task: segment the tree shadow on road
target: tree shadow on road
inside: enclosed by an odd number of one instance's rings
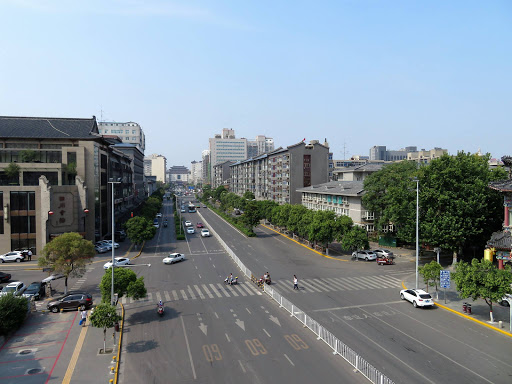
[[[146,324],[153,321],[166,321],[177,317],[181,314],[169,305],[164,307],[164,314],[160,317],[157,312],[157,308],[155,304],[152,303],[147,305],[147,309],[133,313],[126,319],[128,327],[132,325],[142,324]]]
[[[126,346],[126,351],[129,353],[143,353],[156,348],[157,348],[159,343],[154,340],[143,340],[139,341],[131,342]]]

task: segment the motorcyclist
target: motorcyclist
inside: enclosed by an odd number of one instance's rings
[[[163,303],[161,299],[158,304],[158,308],[163,308]]]

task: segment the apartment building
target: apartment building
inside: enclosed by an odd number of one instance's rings
[[[262,154],[270,152],[274,150],[274,142],[273,138],[268,138],[263,135],[259,135],[253,140],[247,140],[247,158],[253,158]]]
[[[142,129],[138,123],[132,122],[99,122],[98,125],[99,133],[102,135],[114,135],[118,136],[123,143],[132,144],[137,145],[143,154],[145,150],[145,135]]]
[[[144,176],[156,176],[158,181],[164,183],[168,182],[166,176],[167,172],[166,157],[161,155],[156,154],[152,154],[152,155],[144,158]]]
[[[243,138],[239,139],[235,138],[235,131],[232,129],[224,128],[221,134],[216,134],[213,138],[209,138],[209,150],[210,168],[220,163],[227,161],[235,161],[247,159],[247,139]],[[213,184],[213,174],[210,180]]]
[[[108,181],[112,179],[121,181],[114,190],[116,221],[133,206],[133,179],[130,157],[112,147],[111,143],[100,135],[95,117],[91,119],[24,117],[0,117],[0,253],[22,248],[30,248],[36,255],[51,238],[62,233],[73,231],[82,233],[84,237],[90,240],[105,236],[110,230],[111,216],[111,191]]]
[[[231,161],[226,161],[215,165],[212,168],[212,189],[215,189],[221,185],[229,185],[231,178],[231,170],[230,166],[235,162]]]
[[[193,184],[193,185],[197,185],[202,183],[202,161],[195,161],[195,160],[191,162],[190,174],[190,178],[189,182]]]
[[[434,149],[428,150],[423,149],[419,151],[407,153],[407,160],[414,161],[423,164],[428,164],[433,160],[437,158],[441,157],[449,152],[445,149],[435,147]]]
[[[256,158],[237,162],[231,166],[231,187],[233,192],[242,195],[248,190],[254,193],[257,198],[275,201],[280,204],[301,204],[301,195],[296,189],[316,184],[328,182],[328,163],[329,145],[321,144],[316,139],[309,143],[301,142],[284,148],[280,148],[274,151]]]
[[[386,165],[383,161],[382,163],[368,163],[361,165],[352,167],[348,167],[336,169],[333,173],[335,180],[342,181],[364,181],[367,176],[382,169]]]

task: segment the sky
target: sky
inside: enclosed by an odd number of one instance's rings
[[[371,146],[382,145],[395,150],[414,145],[419,149],[446,148],[451,155],[458,151],[490,153],[495,158],[511,154],[512,68],[512,1],[338,0],[334,1],[226,0],[197,1],[137,0],[0,0],[0,116],[76,117],[140,123],[146,135],[146,154],[158,153],[167,156],[167,165],[186,165],[201,160],[201,151],[208,148],[208,139],[226,128],[234,128],[236,136],[254,139],[257,134],[273,137],[276,147],[292,145],[303,140],[327,140],[336,160],[369,153]]]

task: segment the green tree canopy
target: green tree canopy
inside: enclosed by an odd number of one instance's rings
[[[342,249],[349,251],[354,251],[364,249],[368,249],[369,245],[368,236],[366,230],[358,226],[353,226],[343,237],[341,244]]]
[[[431,261],[431,262],[419,267],[418,272],[423,278],[427,288],[428,293],[428,286],[435,286],[435,290],[437,291],[438,284],[440,280],[440,271],[444,268],[436,261]]]
[[[11,162],[4,170],[5,175],[13,182],[19,183],[19,178],[20,168],[18,164]]]
[[[304,238],[309,239],[309,228],[311,224],[313,221],[314,215],[313,211],[308,209],[305,213],[301,218],[298,225],[297,232],[300,237]]]
[[[289,215],[286,226],[288,230],[289,230],[296,234],[298,233],[300,223],[302,216],[306,214],[308,210],[305,206],[296,204],[298,205],[292,205],[290,211],[289,210]]]
[[[455,156],[445,155],[431,162],[429,166],[422,168],[420,174],[420,238],[426,243],[452,251],[456,262],[457,252],[463,247],[469,245],[484,245],[494,231],[501,229],[503,213],[503,196],[498,192],[488,187],[489,182],[506,178],[505,170],[499,168],[491,170],[488,165],[489,155],[483,156],[460,152]]]
[[[334,236],[335,218],[336,216],[334,212],[330,211],[321,211],[314,211],[313,215],[313,219],[309,226],[308,231],[308,237],[309,241],[317,242],[326,245],[334,240]]]
[[[276,215],[274,219],[276,221],[272,224],[274,224],[280,227],[286,227],[288,223],[288,219],[291,211],[292,205],[290,204],[282,204],[284,205],[280,205]]]
[[[276,202],[268,200],[264,200],[262,201],[257,201],[260,211],[260,216],[265,219],[271,222],[272,210],[279,205]]]
[[[248,200],[254,200],[255,198],[255,197],[254,193],[250,191],[246,191],[243,195],[243,199]]]
[[[353,226],[353,220],[348,216],[342,215],[336,218],[333,230],[334,230],[334,237],[338,242],[342,242],[343,236],[351,230]]]
[[[93,327],[99,328],[103,328],[104,338],[104,353],[106,350],[106,332],[108,328],[114,327],[115,323],[121,320],[121,316],[117,314],[116,307],[105,303],[101,303],[95,307],[90,316],[90,322]]]
[[[28,305],[28,299],[23,297],[18,297],[11,294],[0,296],[0,336],[7,336],[11,332],[17,330],[23,323],[27,315]]]
[[[498,302],[507,294],[512,294],[512,273],[509,265],[506,269],[499,269],[493,265],[491,261],[473,259],[471,263],[461,262],[457,263],[453,277],[460,297],[464,299],[470,297],[474,300],[481,298],[488,304],[490,311],[490,320],[493,321],[492,308],[493,303]]]
[[[212,195],[216,200],[220,200],[220,197],[223,192],[226,192],[226,188],[222,185],[220,185],[213,191]]]
[[[144,217],[138,216],[129,219],[125,224],[127,237],[131,240],[130,241],[136,244],[141,244],[145,241],[151,240],[156,234],[156,229],[153,225],[151,221]]]
[[[53,272],[61,274],[65,276],[65,293],[67,293],[67,285],[69,277],[82,277],[86,270],[86,266],[96,254],[93,243],[91,241],[83,239],[80,234],[73,232],[69,232],[61,235],[46,244],[38,261],[38,265],[42,267],[49,267]]]
[[[144,277],[137,278],[136,272],[128,268],[122,267],[116,267],[114,270],[114,293],[117,293],[119,298],[123,297],[125,295],[134,299],[137,300],[146,296],[147,292],[144,283]],[[107,303],[111,303],[111,290],[112,268],[109,268],[104,274],[100,283],[100,289],[102,296],[102,302]]]
[[[259,222],[261,218],[260,214],[260,210],[258,206],[255,201],[248,201],[245,206],[244,212],[241,218],[242,223],[251,229],[259,224]]]

